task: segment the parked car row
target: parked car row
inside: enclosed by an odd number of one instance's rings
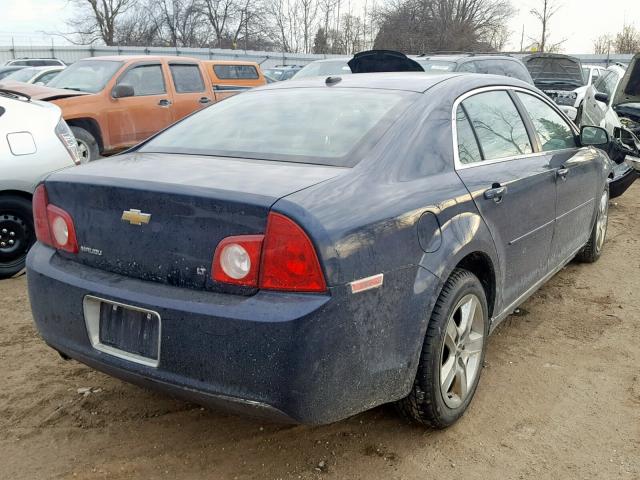
[[[82,161],[90,161],[128,148],[149,137],[189,114],[227,97],[254,86],[264,85],[266,81],[257,64],[249,62],[219,61],[202,61],[185,57],[153,56],[105,56],[81,60],[66,68],[45,86],[3,83],[6,88],[24,93],[35,99],[51,101],[60,107],[77,140]]]

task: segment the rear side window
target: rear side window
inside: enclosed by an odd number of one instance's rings
[[[250,79],[258,79],[259,77],[257,70],[254,65],[213,65],[214,71],[217,77],[223,80]]]
[[[462,104],[468,115],[479,141],[485,160],[490,160],[523,155],[532,153],[532,147],[523,121],[510,97],[506,91],[491,91],[474,95],[464,100]]]
[[[147,152],[180,153],[343,166],[354,166],[366,151],[378,142],[382,135],[418,95],[410,92],[326,87],[322,88],[295,88],[257,91],[251,90],[217,103],[187,118],[150,140],[141,150]]]
[[[171,64],[170,68],[175,88],[177,93],[184,93],[203,92],[205,89],[205,85],[198,65],[192,64]]]
[[[474,133],[467,115],[462,106],[458,106],[456,114],[456,126],[458,149],[458,155],[459,159],[462,164],[468,164],[478,162],[482,160],[481,153]]]
[[[599,92],[607,94],[610,98],[613,94],[614,90],[619,78],[615,72],[611,71],[607,71],[603,76],[599,77],[598,81],[595,83],[594,88]]]
[[[166,93],[163,74],[161,66],[159,64],[155,65],[145,65],[137,66],[126,71],[119,79],[118,84],[130,85],[134,90],[134,96],[140,96],[157,95]]]
[[[528,94],[518,92],[517,95],[528,113],[531,119],[543,152],[570,148],[575,148],[576,144],[573,131],[563,118],[552,108],[540,99]]]

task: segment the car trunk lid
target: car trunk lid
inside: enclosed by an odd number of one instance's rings
[[[83,264],[123,275],[171,285],[198,289],[207,288],[218,289],[209,278],[214,251],[219,241],[228,236],[264,233],[269,209],[280,198],[341,174],[348,169],[316,165],[183,155],[133,153],[91,163],[73,170],[60,172],[47,179],[46,186],[50,202],[66,210],[73,218],[80,251],[76,254],[59,253]]]

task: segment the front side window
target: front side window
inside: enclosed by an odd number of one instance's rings
[[[161,65],[157,64],[155,65],[142,65],[130,69],[123,74],[118,81],[118,84],[128,85],[134,88],[134,96],[140,96],[157,95],[166,93],[163,74]]]
[[[471,96],[462,102],[463,106],[467,113],[478,138],[485,160],[491,160],[529,154],[533,151],[525,126],[521,117],[509,95],[506,91],[490,91]]]
[[[611,71],[607,71],[604,75],[601,76],[595,84],[594,87],[598,92],[607,94],[610,98],[612,96],[616,85],[618,81],[618,76],[615,72]]]
[[[466,113],[462,106],[458,106],[456,114],[456,127],[458,150],[458,158],[462,164],[468,164],[478,162],[482,160],[482,157],[477,142],[476,138]]]
[[[57,71],[52,71],[44,74],[40,76],[37,80],[38,83],[41,83],[46,84],[54,78],[61,72]]]
[[[194,154],[225,157],[297,162],[341,166],[354,166],[366,151],[372,147],[415,98],[414,94],[407,92],[361,89],[303,88],[290,88],[247,92],[227,98],[183,120],[151,140],[140,149],[145,152]]]
[[[259,77],[256,67],[252,65],[213,65],[213,69],[217,77],[222,80],[254,79],[258,79]]]
[[[523,104],[531,119],[543,152],[571,148],[575,148],[576,144],[574,134],[571,128],[560,115],[551,107],[543,101],[529,94],[518,92],[517,95]]]
[[[188,93],[201,92],[205,91],[205,85],[198,65],[192,64],[171,64],[170,68],[175,88],[177,93]]]

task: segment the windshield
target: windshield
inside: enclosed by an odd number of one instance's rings
[[[99,60],[82,60],[70,66],[64,70],[50,82],[48,83],[47,87],[66,89],[94,93],[101,91],[123,63],[119,61]]]
[[[13,72],[5,77],[6,80],[9,80],[21,82],[28,82],[32,77],[38,73],[39,69],[35,68],[25,68]]]
[[[294,75],[294,78],[297,79],[314,76],[324,76],[339,75],[352,74],[351,70],[345,60],[336,60],[334,61],[319,61],[313,62],[307,65]]]
[[[455,62],[439,60],[424,60],[416,59],[420,64],[426,72],[434,73],[447,72],[454,71],[456,64]]]
[[[183,120],[151,140],[141,148],[141,152],[197,154],[342,166],[354,166],[363,151],[373,146],[384,132],[400,115],[415,94],[409,92],[360,89],[338,89],[320,88],[279,89],[246,92],[229,98]]]

